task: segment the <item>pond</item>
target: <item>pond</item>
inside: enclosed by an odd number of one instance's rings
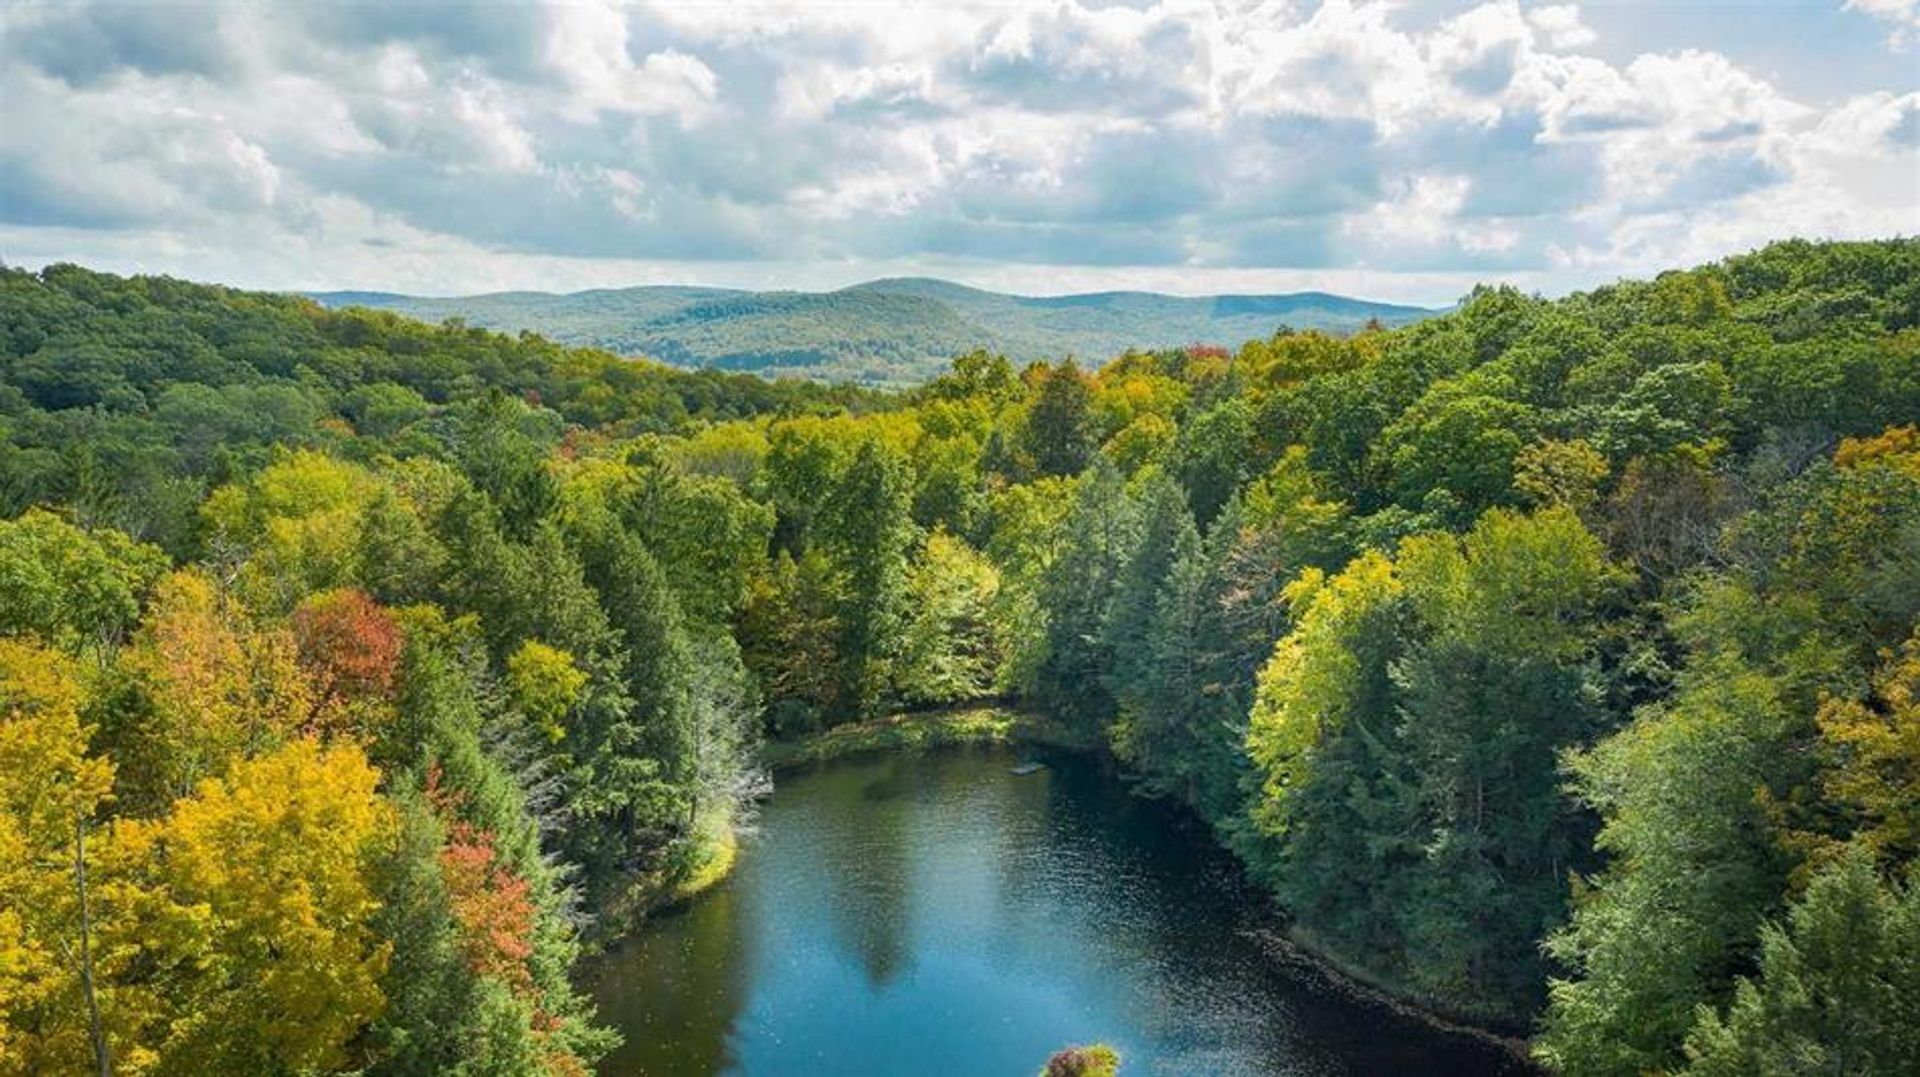
[[[1345,991],[1303,962],[1280,960],[1262,941],[1264,904],[1201,825],[1170,805],[1136,798],[1090,759],[1049,755],[1047,768],[1023,776],[1011,773],[1019,758],[1004,750],[973,749],[844,760],[782,777],[730,880],[683,908],[652,919],[587,969],[587,988],[627,1043],[604,1063],[601,1073],[685,1077],[718,1074],[842,1077],[1025,1077],[1065,1044],[1103,1040],[1122,1051],[1122,1075],[1494,1074],[1526,1071],[1500,1048],[1472,1037],[1444,1033]]]

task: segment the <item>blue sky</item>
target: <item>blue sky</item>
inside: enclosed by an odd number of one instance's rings
[[[66,261],[274,288],[364,288],[436,293],[676,282],[825,289],[880,275],[927,274],[1029,293],[1135,287],[1188,293],[1324,289],[1387,299],[1446,302],[1478,280],[1505,280],[1550,293],[1719,257],[1787,236],[1862,237],[1920,233],[1920,0],[1559,3],[1325,0],[996,3],[101,4],[0,3],[0,257],[17,266]]]

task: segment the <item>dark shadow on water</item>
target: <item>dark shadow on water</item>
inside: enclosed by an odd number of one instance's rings
[[[1095,762],[1075,756],[1045,757],[1048,768],[1023,777],[1009,773],[1011,752],[976,749],[845,761],[787,777],[746,845],[735,877],[687,909],[652,921],[590,968],[586,981],[607,1020],[629,1040],[601,1069],[604,1074],[696,1075],[716,1073],[820,1077],[933,1073],[960,1077],[1031,1073],[1062,1043],[1103,1039],[1121,1048],[1129,1075],[1518,1074],[1527,1069],[1494,1044],[1441,1031],[1346,990],[1310,966],[1275,960],[1263,941],[1265,901],[1199,823],[1168,805],[1136,798]]]

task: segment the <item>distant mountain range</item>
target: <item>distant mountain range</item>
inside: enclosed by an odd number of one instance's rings
[[[1323,293],[1183,297],[1147,292],[1112,292],[1046,297],[1004,294],[927,278],[892,278],[865,283],[832,292],[750,291],[698,287],[650,286],[569,293],[513,292],[441,298],[354,291],[311,294],[325,305],[383,308],[431,322],[460,317],[471,325],[505,331],[532,330],[561,343],[595,346],[626,355],[643,355],[675,365],[884,384],[922,381],[941,372],[953,356],[982,346],[1020,361],[1074,356],[1095,365],[1130,348],[1146,349],[1204,343],[1232,346],[1271,334],[1282,325],[1340,332],[1357,330],[1373,319],[1393,327],[1435,314],[1429,309],[1371,302]]]

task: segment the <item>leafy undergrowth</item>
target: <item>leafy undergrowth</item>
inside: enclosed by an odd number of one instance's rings
[[[669,891],[668,903],[676,903],[691,899],[710,889],[729,876],[736,862],[738,851],[738,837],[735,830],[728,826],[712,837],[699,851],[695,864]]]
[[[683,849],[667,857],[656,867],[630,875],[624,885],[602,907],[587,934],[591,942],[606,944],[653,913],[689,901],[724,881],[731,874],[738,857],[738,833],[733,812],[711,811],[698,822]]]

